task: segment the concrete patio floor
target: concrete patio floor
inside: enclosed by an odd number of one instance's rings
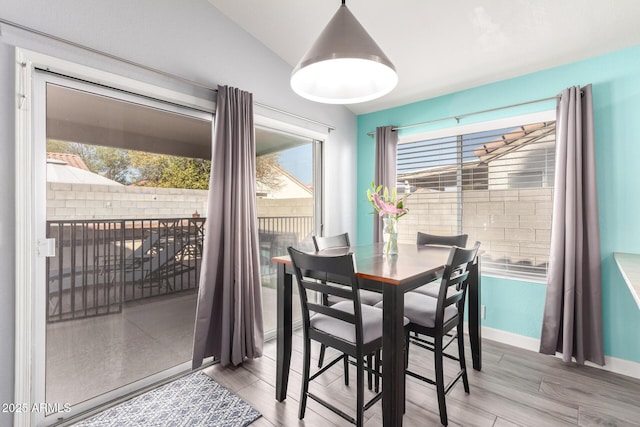
[[[169,295],[150,298],[124,304],[122,312],[100,316],[47,324],[46,352],[46,402],[76,404],[191,360],[194,322],[197,299],[197,289]],[[276,293],[274,288],[263,287],[263,317],[265,334],[276,329]],[[294,304],[294,318],[300,318],[299,304]]]

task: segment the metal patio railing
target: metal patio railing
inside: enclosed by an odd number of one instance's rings
[[[167,219],[143,219],[55,221],[47,221],[47,237],[56,239],[56,256],[47,260],[47,295],[48,307],[47,318],[49,322],[120,312],[124,302],[197,288],[202,248],[204,218],[172,218]]]
[[[47,237],[56,239],[56,256],[46,259],[47,284],[47,322],[55,322],[121,312],[124,303],[198,288],[204,237],[204,218],[170,218],[161,219],[76,220],[70,221],[47,221]],[[311,234],[313,225],[312,217],[259,217],[258,221],[261,271],[263,277],[274,274],[271,258],[286,253],[287,246],[296,245]]]

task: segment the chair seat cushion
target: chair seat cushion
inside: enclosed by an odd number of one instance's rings
[[[413,292],[418,293],[436,298],[438,297],[439,290],[440,288],[440,281],[435,281],[419,287],[412,291]]]
[[[360,292],[360,302],[364,305],[373,306],[382,300],[382,293],[361,289]],[[345,299],[339,297],[334,295],[329,295],[328,298],[329,305],[332,305],[336,303],[341,301],[345,301]]]
[[[437,299],[439,293],[441,281],[435,281],[419,287],[411,291],[414,292],[429,296]],[[459,292],[454,288],[450,288],[447,293],[447,297],[450,297],[454,295]]]
[[[435,322],[437,302],[437,298],[426,295],[416,292],[409,292],[405,295],[404,312],[405,317],[409,319],[411,323],[423,326],[428,328],[432,328],[435,326]],[[452,305],[445,308],[444,319],[445,323],[455,317],[458,313],[456,305]],[[383,303],[379,303],[375,307],[381,308]]]
[[[356,340],[354,325],[326,315],[320,313],[313,315],[310,319],[310,327],[321,331],[355,344]],[[363,343],[368,343],[382,337],[382,328],[383,318],[381,309],[362,304]],[[353,303],[350,301],[341,301],[331,307],[346,312],[353,313]],[[405,326],[410,322],[405,316],[404,321]]]

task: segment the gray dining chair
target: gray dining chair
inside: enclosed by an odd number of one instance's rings
[[[437,235],[418,232],[417,235],[417,245],[438,245],[449,246],[466,247],[468,236],[467,234],[455,235]],[[433,281],[420,287],[415,289],[414,292],[420,293],[426,295],[437,297],[439,289],[439,282],[437,276]]]
[[[320,251],[339,248],[350,248],[350,241],[348,233],[341,234],[332,236],[312,236],[313,241],[316,251]],[[373,306],[382,300],[382,293],[361,289],[360,292],[360,297],[361,303]],[[333,304],[340,301],[340,298],[335,296],[327,296],[327,304]]]
[[[380,351],[382,347],[383,314],[381,309],[361,304],[358,279],[355,272],[352,253],[337,256],[305,253],[288,247],[298,285],[302,311],[304,350],[302,380],[299,411],[299,420],[304,418],[308,397],[314,400],[355,425],[361,427],[364,422],[364,411],[374,405],[381,397],[383,393],[377,392],[369,402],[364,402],[364,372],[371,369],[371,365],[365,364],[365,356],[376,354],[375,375],[379,377]],[[345,384],[348,385],[348,369],[349,358],[355,359],[356,370],[356,417],[351,417],[323,398],[309,391],[310,382],[322,374],[331,367],[342,360],[345,366]],[[310,371],[310,355],[311,339],[323,345],[334,348],[340,352],[339,356],[311,376]],[[329,295],[339,296],[342,300],[330,306],[314,303],[307,298],[307,291],[314,291]],[[342,287],[317,277],[339,277]],[[409,319],[404,318],[405,326]]]
[[[452,246],[444,271],[439,282],[438,294],[436,298],[415,292],[410,292],[405,296],[404,313],[409,320],[409,325],[405,328],[406,334],[406,339],[409,343],[405,352],[406,364],[406,374],[415,378],[436,386],[441,423],[446,426],[448,421],[445,396],[462,377],[465,393],[470,393],[465,360],[463,327],[464,321],[464,309],[469,271],[476,257],[480,243],[476,242],[473,248],[468,249]],[[435,379],[426,377],[409,369],[409,349],[413,345],[432,351],[434,356]],[[443,357],[449,358],[459,362],[459,371],[452,375],[447,376],[453,378],[445,385]],[[456,340],[458,347],[458,357],[443,353],[445,349]],[[417,337],[409,337],[410,333],[416,333]],[[422,339],[423,335],[429,339]]]
[[[317,253],[326,250],[344,248],[350,248],[350,241],[348,233],[346,232],[338,235],[328,236],[311,236]],[[361,289],[360,291],[360,302],[366,305],[373,306],[382,300],[382,293]],[[332,295],[322,294],[322,301],[324,305],[330,306],[344,300],[336,295]],[[318,367],[322,367],[324,360],[326,350],[325,346],[321,344],[318,362]],[[369,372],[368,379],[368,388],[372,389],[372,376]],[[372,355],[367,358],[369,367],[372,363]],[[376,392],[379,386],[377,379],[376,381]]]

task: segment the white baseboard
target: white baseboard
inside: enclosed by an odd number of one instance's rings
[[[487,327],[482,327],[482,337],[488,339],[527,350],[538,352],[541,340]],[[640,363],[608,356],[605,356],[605,365],[601,366],[587,361],[586,365],[605,370],[611,372],[635,378],[640,380]],[[561,358],[561,355],[556,356]]]

